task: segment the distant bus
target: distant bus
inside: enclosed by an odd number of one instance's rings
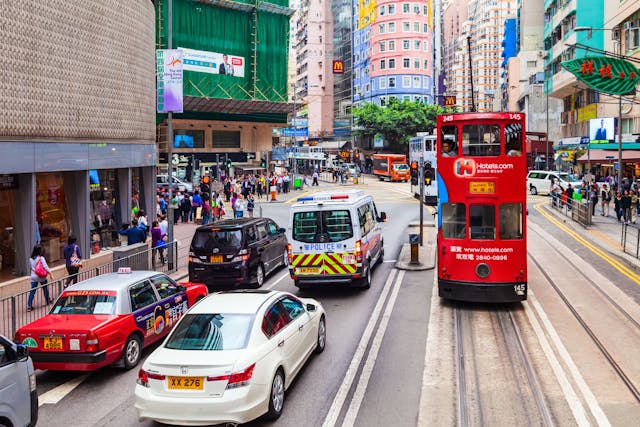
[[[424,185],[424,203],[432,206],[436,206],[438,201],[438,196],[436,151],[435,145],[436,139],[436,135],[425,135],[411,138],[409,142],[409,164],[414,162],[423,163],[430,172],[432,176],[429,185]],[[412,192],[416,198],[420,197],[420,185],[411,185]]]

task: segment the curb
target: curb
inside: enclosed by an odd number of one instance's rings
[[[435,242],[431,241],[426,243],[426,245],[422,247],[418,247],[419,251],[418,259],[425,260],[416,264],[411,264],[410,261],[411,245],[408,243],[403,244],[398,260],[394,267],[400,270],[415,271],[420,271],[431,270],[435,268]]]

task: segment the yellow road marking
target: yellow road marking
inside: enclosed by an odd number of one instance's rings
[[[581,236],[576,232],[545,211],[541,206],[548,202],[543,201],[535,205],[535,208],[540,214],[567,234],[607,262],[622,274],[640,286],[640,275],[635,273],[625,265],[611,256],[601,249],[595,246]]]

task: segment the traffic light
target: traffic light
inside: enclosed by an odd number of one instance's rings
[[[418,185],[419,181],[419,177],[418,164],[417,162],[412,162],[410,165],[410,169],[411,185]]]
[[[227,158],[226,163],[226,168],[229,169],[232,167],[232,163],[230,159]]]
[[[427,186],[431,185],[432,177],[433,179],[434,170],[430,162],[425,162],[423,166],[424,180],[424,185]]]
[[[263,159],[261,161],[261,166],[262,168],[266,168],[266,161],[267,160]]]
[[[207,175],[201,177],[200,182],[200,191],[203,193],[207,193],[207,195],[210,191],[210,177]]]

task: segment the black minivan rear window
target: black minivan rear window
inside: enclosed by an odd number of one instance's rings
[[[239,229],[229,229],[211,228],[213,229],[197,230],[192,240],[192,244],[191,245],[194,250],[200,250],[210,252],[215,248],[222,249],[237,249],[241,247],[242,237],[242,231]]]

